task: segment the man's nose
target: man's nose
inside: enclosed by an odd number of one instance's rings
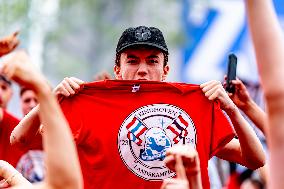
[[[148,71],[146,62],[142,62],[139,64],[138,73],[140,75],[146,75],[147,73],[147,69]]]
[[[31,100],[29,104],[30,108],[34,108],[37,104],[38,103],[34,100]]]

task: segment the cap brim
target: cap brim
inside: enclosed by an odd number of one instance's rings
[[[161,50],[167,54],[168,54],[168,49],[165,48],[156,44],[151,43],[147,42],[137,42],[133,43],[126,45],[122,48],[117,51],[117,53],[119,53],[126,49],[127,49],[134,46],[147,46],[154,47]]]

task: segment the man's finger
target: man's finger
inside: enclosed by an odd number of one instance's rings
[[[186,173],[185,168],[183,164],[183,161],[180,155],[175,155],[176,162],[175,167],[176,172],[177,176],[177,178],[184,179],[188,178],[186,177]]]
[[[86,82],[84,82],[84,81],[79,79],[75,77],[71,77],[69,78],[78,84],[80,85]]]
[[[17,37],[20,32],[18,31],[20,30],[16,31],[12,34],[14,37]]]
[[[64,88],[71,94],[75,94],[75,92],[73,88],[71,87],[66,78],[64,78],[64,80],[62,82]]]
[[[71,87],[72,89],[76,90],[80,88],[80,85],[70,78],[66,78],[66,79]]]

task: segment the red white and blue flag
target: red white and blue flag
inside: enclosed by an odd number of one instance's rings
[[[168,129],[177,136],[173,138],[173,140],[175,144],[179,142],[180,140],[181,139],[187,136],[188,135],[188,131],[186,130],[189,124],[188,123],[182,116],[183,115],[179,115],[167,128]]]
[[[128,136],[128,139],[134,142],[138,145],[140,146],[142,144],[142,140],[139,138],[147,129],[147,127],[139,120],[138,120],[135,116],[132,120],[126,127],[128,131],[127,138]]]

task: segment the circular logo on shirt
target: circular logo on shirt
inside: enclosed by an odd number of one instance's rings
[[[126,166],[136,175],[146,180],[161,180],[175,176],[175,173],[171,171],[165,166],[164,161],[167,149],[176,144],[187,144],[196,147],[196,129],[189,115],[183,110],[173,105],[165,104],[152,104],[140,108],[131,113],[124,121],[121,126],[118,135],[118,145],[120,156]]]

